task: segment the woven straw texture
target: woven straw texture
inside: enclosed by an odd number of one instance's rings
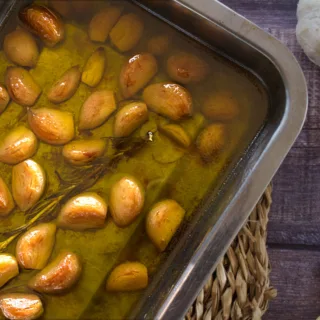
[[[277,292],[274,288],[270,287],[269,272],[270,274],[270,267],[266,244],[268,216],[272,200],[271,196],[272,192],[271,184],[266,190],[254,209],[245,225],[239,233],[218,265],[215,271],[199,294],[196,300],[185,317],[185,320],[252,320],[259,320],[266,311],[270,300],[276,297]]]

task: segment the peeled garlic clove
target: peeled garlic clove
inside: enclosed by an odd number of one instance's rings
[[[15,277],[19,274],[19,270],[17,261],[16,261],[15,257],[9,254],[0,254],[0,288],[10,280]]]
[[[163,34],[162,35],[158,35],[151,37],[147,44],[148,50],[148,51],[154,55],[159,56],[163,55],[168,51],[169,47],[169,38],[167,35]]]
[[[134,291],[143,289],[147,287],[148,283],[148,272],[146,267],[142,263],[136,262],[127,262],[117,266],[110,274],[108,278],[106,283],[106,287],[107,291],[119,292],[130,291]]]
[[[40,165],[33,160],[29,159],[24,161],[17,165],[13,167],[12,172],[12,191],[14,199],[21,211],[26,211],[29,209],[40,199],[44,192],[46,183],[46,176],[44,171]]]
[[[192,115],[192,98],[190,94],[186,89],[181,86],[177,84],[171,83],[156,83],[148,86],[143,92],[143,99],[149,108],[153,111],[169,118],[173,120],[178,120]]]
[[[5,76],[5,80],[7,89],[10,96],[17,104],[24,106],[33,106],[41,93],[41,89],[37,83],[34,80],[30,73],[26,70],[22,68],[18,67],[8,67]]]
[[[3,45],[3,49],[8,59],[14,63],[21,66],[26,67],[35,67],[37,63],[39,56],[39,51],[35,39],[26,30],[20,29],[12,32],[6,35],[4,41]]]
[[[146,104],[142,102],[134,102],[125,106],[118,111],[115,117],[114,123],[114,127],[113,131],[115,137],[124,137],[128,136],[132,133],[139,127],[148,120],[148,110]]]
[[[129,98],[135,94],[140,90],[154,77],[158,70],[157,62],[153,55],[146,53],[141,53],[143,54],[138,54],[130,58],[126,64],[123,67],[120,74],[120,86],[122,94],[125,98]]]
[[[79,129],[84,130],[93,129],[103,124],[110,116],[116,109],[116,103],[113,91],[107,90],[102,90],[94,92],[90,95],[84,103],[80,111],[79,120]]]
[[[227,131],[225,125],[220,123],[215,123],[210,125],[201,131],[197,138],[196,143],[198,149],[201,156],[205,161],[209,161],[222,150],[226,143]]]
[[[8,215],[14,208],[15,206],[11,193],[3,179],[0,176],[0,217],[4,217]]]
[[[111,188],[109,202],[110,200],[110,208],[111,214],[116,225],[120,227],[125,227],[131,224],[137,217],[141,213],[144,203],[145,197],[143,188],[141,184],[138,180],[133,177],[129,176],[125,176],[117,181]]]
[[[21,236],[17,243],[16,248],[16,257],[18,261],[19,265],[26,269],[41,269],[45,267],[53,250],[55,239],[56,228],[55,224],[51,223],[42,223],[30,229],[25,233]]]
[[[31,157],[35,154],[38,145],[38,141],[36,137],[31,130],[23,126],[19,126],[9,132],[0,142],[0,161],[9,164],[16,164],[21,162]]]
[[[83,83],[84,83],[91,87],[96,87],[100,82],[104,74],[104,73],[106,66],[106,58],[105,51],[103,47],[99,47],[96,51],[94,51],[87,61],[84,67],[81,79]]]
[[[174,235],[183,220],[185,213],[185,211],[176,201],[169,199],[158,202],[154,205],[149,213],[148,213],[146,221],[146,227],[147,233],[150,239],[154,244],[161,252],[164,251]]]
[[[123,10],[123,7],[113,6],[109,6],[99,12],[94,16],[90,22],[88,32],[90,40],[98,42],[105,42],[107,39],[111,30],[118,20]]]
[[[49,101],[50,101],[57,104],[65,101],[69,99],[74,95],[77,90],[80,83],[81,75],[80,69],[79,66],[74,66],[66,71],[61,77],[61,78],[56,81],[50,89],[48,93],[48,97]]]
[[[10,97],[7,90],[1,84],[0,87],[0,114],[5,110],[10,101]]]
[[[40,299],[37,295],[32,294],[16,293],[7,293],[9,294],[4,294],[0,296],[0,308],[3,314],[7,319],[16,320],[31,320],[39,318],[43,313],[44,311],[42,303]]]
[[[64,39],[64,26],[63,22],[60,17],[47,7],[34,4],[32,4],[20,10],[19,17],[21,21],[30,31],[36,35],[49,47],[53,47]]]
[[[192,54],[184,52],[180,52],[171,56],[167,61],[167,72],[170,77],[174,80],[180,83],[185,84],[203,81],[207,75],[209,71],[209,67],[207,63],[203,60],[196,56]]]
[[[32,130],[36,135],[39,139],[49,144],[56,145],[63,145],[69,142],[74,138],[75,132],[74,121],[72,113],[55,109],[42,107],[44,108],[32,109],[28,109],[28,121],[30,126]]]
[[[187,133],[180,125],[176,124],[167,124],[160,127],[159,126],[160,131],[172,140],[178,145],[185,148],[189,147],[191,143],[191,139],[189,135]]]
[[[110,38],[112,43],[119,51],[124,52],[128,51],[134,48],[137,44],[142,36],[144,28],[143,21],[137,15],[133,13],[129,13],[122,16],[113,28],[110,33]]]
[[[107,214],[107,205],[105,201],[97,194],[93,192],[85,192],[74,197],[69,200],[63,207],[58,217],[57,223],[59,227],[73,230],[78,231],[96,228],[103,228]]]
[[[29,280],[28,286],[32,289],[40,293],[55,294],[63,293],[72,287],[78,280],[81,274],[81,265],[79,257],[75,253],[69,252],[61,252],[55,259],[40,272]]]
[[[103,155],[106,149],[106,141],[97,139],[92,139],[88,140],[81,140],[73,141],[63,147],[62,153],[64,158],[70,163],[74,165],[79,166],[85,165],[93,161],[97,158]]]
[[[205,116],[210,119],[218,121],[229,121],[234,119],[239,113],[239,104],[233,96],[231,92],[223,91],[213,93],[206,98],[202,107],[202,111]]]

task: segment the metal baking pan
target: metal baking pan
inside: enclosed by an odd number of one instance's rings
[[[302,127],[307,112],[307,91],[306,84],[302,71],[291,52],[277,40],[247,20],[215,0],[171,0],[163,1],[141,0],[132,0],[135,4],[189,36],[238,64],[258,78],[268,91],[270,101],[269,114],[264,126],[223,184],[218,193],[209,194],[201,207],[197,211],[193,220],[186,228],[143,296],[130,315],[131,319],[181,319],[210,274],[244,223],[246,219],[267,186],[294,142]],[[1,14],[0,27],[15,10],[19,1],[11,0],[9,1],[0,1]],[[5,31],[5,27],[1,31]]]

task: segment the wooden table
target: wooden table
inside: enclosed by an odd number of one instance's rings
[[[306,123],[298,139],[274,179],[273,204],[268,231],[269,254],[272,266],[271,281],[273,286],[278,289],[278,297],[270,304],[270,308],[264,319],[273,320],[315,320],[320,314],[320,69],[309,61],[296,41],[295,33],[297,0],[222,0],[222,2],[258,25],[279,39],[291,49],[302,66],[309,86],[309,109]]]

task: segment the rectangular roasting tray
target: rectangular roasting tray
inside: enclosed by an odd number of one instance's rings
[[[209,194],[201,207],[197,209],[196,217],[188,226],[153,279],[146,292],[129,317],[133,319],[153,319],[174,320],[182,318],[222,256],[243,225],[248,216],[276,172],[301,130],[307,111],[307,91],[305,79],[301,69],[293,55],[284,45],[252,23],[217,1],[211,0],[131,0],[136,4],[182,32],[238,64],[251,73],[262,82],[269,94],[270,104],[267,120],[259,133],[217,193]],[[0,40],[5,32],[5,23],[21,4],[18,0],[0,1]]]

